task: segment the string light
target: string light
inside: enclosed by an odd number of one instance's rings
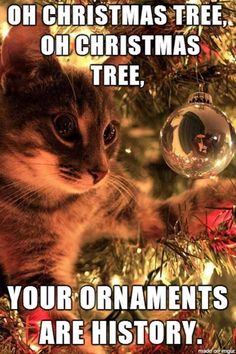
[[[201,0],[187,0],[186,3],[187,4],[198,5],[199,7],[202,3]]]
[[[236,321],[236,306],[233,306],[232,309],[232,317],[233,321]]]
[[[112,286],[117,285],[121,285],[122,284],[121,279],[118,275],[114,275],[111,279],[111,284]]]
[[[87,27],[84,27],[81,29],[76,28],[76,30],[71,29],[70,33],[69,31],[69,35],[71,38],[71,49],[70,56],[68,57],[64,56],[59,58],[60,61],[65,62],[70,62],[70,63],[78,66],[78,64],[80,68],[89,68],[91,64],[101,64],[108,58],[105,56],[90,56],[92,55],[78,56],[75,52],[75,48],[74,46],[75,38],[80,34],[86,35],[89,38],[95,33],[92,31]],[[57,33],[58,29],[55,25],[52,31],[55,35]]]
[[[131,154],[132,152],[131,148],[126,148],[125,151],[127,154]]]
[[[215,269],[215,267],[213,263],[211,262],[207,262],[205,265],[204,270],[202,276],[202,283],[205,284],[209,284],[212,276]]]
[[[37,353],[37,351],[38,353],[40,349],[41,349],[39,345],[34,344],[30,344],[30,348]]]
[[[7,22],[3,22],[1,25],[1,35],[3,39],[7,36],[9,31],[10,27]]]

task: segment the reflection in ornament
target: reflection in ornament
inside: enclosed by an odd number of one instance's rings
[[[199,134],[195,137],[194,141],[196,144],[196,148],[198,149],[196,149],[201,155],[201,153],[206,154],[207,152],[207,147],[204,143],[203,139],[207,138],[206,137],[205,135]]]
[[[189,111],[184,114],[182,119],[179,125],[179,140],[183,150],[186,154],[190,153],[193,147],[193,143],[195,139],[195,137],[199,135],[204,133],[204,125],[199,117],[193,112]]]

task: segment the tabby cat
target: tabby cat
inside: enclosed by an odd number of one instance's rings
[[[144,239],[166,238],[169,228],[173,227],[178,219],[181,208],[186,212],[192,232],[199,233],[202,227],[200,219],[205,213],[205,206],[218,205],[224,198],[225,191],[231,199],[235,198],[235,191],[231,184],[189,191],[182,195],[165,201],[156,201],[145,199],[131,184],[116,159],[119,143],[119,122],[112,100],[112,91],[103,87],[93,87],[89,73],[68,65],[62,66],[55,57],[43,57],[40,53],[39,44],[41,36],[49,32],[48,27],[40,24],[30,29],[24,26],[12,28],[3,43],[1,57],[0,138],[0,260],[9,285],[54,285],[67,284],[73,286],[73,272],[80,248],[86,243],[96,239],[102,233],[114,233],[115,237],[135,238],[140,226]],[[55,309],[49,313],[52,319],[62,318],[73,319],[73,314],[59,312]],[[88,341],[85,347],[77,349],[82,353],[94,353]],[[22,316],[30,315],[22,312]]]

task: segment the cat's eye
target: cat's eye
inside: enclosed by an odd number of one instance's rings
[[[75,122],[75,118],[72,115],[68,114],[60,114],[55,117],[53,121],[54,127],[56,131],[56,132],[59,136],[61,138],[66,141],[72,141],[76,138],[77,132],[77,126]]]
[[[115,125],[112,123],[110,123],[106,128],[104,132],[104,135],[103,136],[105,145],[108,145],[112,143],[115,139],[117,134],[117,130]]]

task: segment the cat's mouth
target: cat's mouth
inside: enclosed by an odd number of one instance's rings
[[[106,177],[107,173],[107,172],[102,175],[103,176],[99,178],[99,181],[97,181],[92,172],[86,171],[81,172],[81,171],[76,168],[72,166],[68,166],[62,165],[59,168],[61,178],[72,186],[79,192],[83,192],[87,191],[96,186],[100,184],[102,180]]]

